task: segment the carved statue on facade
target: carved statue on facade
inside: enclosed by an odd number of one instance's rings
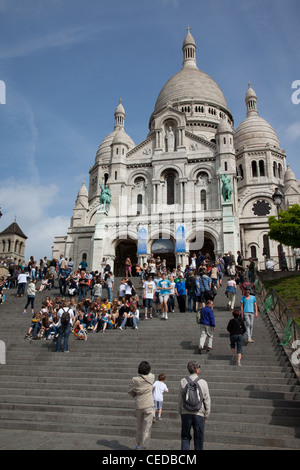
[[[226,202],[231,202],[231,198],[233,191],[233,189],[231,183],[231,179],[225,174],[220,175],[219,173],[219,176],[223,184],[222,187],[222,195],[225,203]]]
[[[173,130],[171,126],[170,126],[168,130],[166,135],[167,147],[167,151],[169,152],[173,152],[175,147],[175,138]]]
[[[111,192],[108,186],[106,185],[100,184],[99,186],[101,190],[100,199],[100,201],[101,209],[106,210],[104,211],[109,212],[110,207],[111,203]],[[107,208],[108,205],[108,210]]]

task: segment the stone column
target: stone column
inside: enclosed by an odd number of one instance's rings
[[[98,209],[96,216],[96,220],[95,231],[91,241],[92,246],[91,251],[91,271],[99,270],[103,256],[108,257],[104,253],[104,249],[105,239],[107,238],[107,234],[105,229],[105,225],[108,219],[108,213],[102,209]]]

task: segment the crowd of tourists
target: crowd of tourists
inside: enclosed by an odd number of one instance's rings
[[[211,350],[214,326],[213,302],[221,285],[226,282],[227,309],[234,311],[237,287],[247,284],[242,264],[243,256],[238,251],[237,258],[230,252],[213,260],[209,255],[201,252],[192,254],[189,264],[185,266],[178,265],[174,268],[169,268],[165,259],[152,255],[143,266],[135,265],[133,270],[130,258],[125,259],[124,276],[117,286],[110,265],[103,259],[98,271],[89,271],[87,261],[83,260],[76,268],[72,259],[66,259],[61,255],[59,260],[48,261],[46,257],[38,263],[32,258],[23,266],[10,266],[10,272],[5,283],[6,288],[16,287],[16,297],[24,298],[24,315],[30,307],[32,316],[26,336],[31,339],[54,339],[57,344],[57,351],[63,350],[68,351],[68,340],[71,332],[79,339],[87,340],[89,333],[101,333],[116,329],[124,330],[128,328],[138,329],[140,320],[151,320],[154,316],[166,321],[176,308],[181,312],[199,312],[200,333],[199,354],[204,348],[205,341],[208,337],[207,351]],[[249,279],[254,271],[254,263],[251,259],[248,268]],[[37,307],[36,300],[37,295],[40,301]],[[143,293],[138,296],[137,289]]]
[[[247,278],[241,253],[237,252],[237,258],[230,252],[213,260],[208,254],[204,255],[200,252],[192,254],[188,265],[169,268],[165,259],[152,255],[143,266],[135,265],[133,270],[130,258],[127,258],[124,267],[124,275],[117,285],[110,265],[103,259],[98,271],[89,271],[86,260],[82,260],[79,266],[75,267],[72,259],[66,259],[62,256],[57,260],[49,261],[45,258],[38,263],[31,257],[29,262],[22,266],[10,267],[10,275],[0,283],[0,288],[16,288],[16,296],[24,301],[23,314],[27,314],[28,307],[31,307],[31,316],[28,330],[24,336],[32,341],[38,339],[45,341],[53,339],[56,352],[69,352],[69,338],[72,333],[78,340],[87,340],[90,334],[105,333],[109,330],[131,328],[137,330],[141,319],[149,321],[158,317],[166,321],[178,307],[180,313],[194,313],[200,326],[199,355],[206,348],[207,353],[212,349],[215,326],[214,299],[218,294],[220,286],[225,285],[227,309],[232,311],[232,317],[227,324],[233,363],[240,367],[245,332],[249,343],[253,342],[252,335],[254,318],[257,314],[257,302],[253,294],[254,264],[252,258],[247,265]],[[190,444],[190,430],[193,425],[190,416],[198,420],[195,424],[195,448],[203,449],[203,430],[210,411],[210,398],[207,383],[199,378],[200,365],[195,361],[188,363],[190,376],[181,380],[181,391],[180,412],[182,419],[182,449],[188,449]],[[144,449],[149,440],[152,423],[156,419],[160,420],[162,415],[163,394],[168,391],[165,374],[160,374],[156,382],[150,371],[150,365],[143,360],[139,368],[139,376],[134,378],[128,393],[138,400],[137,390],[141,389],[143,396],[143,405],[149,403],[146,415],[144,408],[137,412],[137,449]],[[203,394],[203,402],[197,412],[186,411],[185,399],[189,380],[198,382]],[[238,285],[242,290],[242,298],[238,310],[235,305]],[[201,438],[197,433],[198,426],[201,419]],[[36,306],[36,295],[40,305]],[[143,294],[138,296],[137,290]]]

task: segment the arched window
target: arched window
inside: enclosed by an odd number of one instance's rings
[[[200,171],[197,175],[197,180],[202,183],[204,184],[208,184],[209,180],[209,176],[207,172],[203,171]]]
[[[241,163],[239,166],[239,171],[241,179],[244,179],[244,176],[243,167]]]
[[[175,202],[175,179],[174,175],[169,175],[166,177],[167,187],[167,205],[173,205]]]
[[[207,205],[206,194],[206,190],[202,189],[204,190],[201,190],[201,207],[203,210],[207,210]]]
[[[143,197],[141,194],[138,194],[137,197],[137,215],[141,214],[142,211]]]
[[[251,258],[256,259],[257,257],[257,255],[256,246],[251,246],[250,250],[251,252]]]
[[[5,252],[5,240],[3,240],[2,243],[2,251]]]
[[[265,176],[265,165],[263,160],[260,160],[259,163],[259,172],[260,176]]]
[[[269,239],[267,235],[264,235],[263,238],[263,255],[267,257],[265,258],[270,258],[270,254]]]
[[[274,161],[273,166],[273,176],[276,177],[277,177],[277,173],[278,175],[277,170],[278,170],[277,166],[277,162],[275,161]]]
[[[253,177],[257,177],[258,175],[257,166],[257,162],[254,160],[251,165],[252,165],[252,175]]]
[[[278,178],[281,179],[282,177],[282,166],[279,162],[278,167]]]

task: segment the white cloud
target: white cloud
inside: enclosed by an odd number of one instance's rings
[[[65,28],[61,30],[42,35],[32,37],[31,39],[24,40],[15,45],[11,44],[7,45],[3,44],[0,47],[0,59],[7,59],[26,56],[42,50],[60,47],[70,47],[76,44],[90,40],[97,34],[105,29],[97,24],[93,25],[88,25]]]
[[[47,212],[53,202],[58,196],[58,187],[54,184],[48,187],[40,186],[34,186],[23,184],[18,184],[12,179],[1,184],[0,189],[0,200],[3,216],[0,221],[1,231],[11,224],[15,219],[22,230],[28,238],[26,244],[25,258],[27,261],[32,254],[38,260],[46,255],[49,259],[51,256],[54,237],[58,235],[65,235],[70,221],[69,217],[58,215],[54,217],[50,216]]]

